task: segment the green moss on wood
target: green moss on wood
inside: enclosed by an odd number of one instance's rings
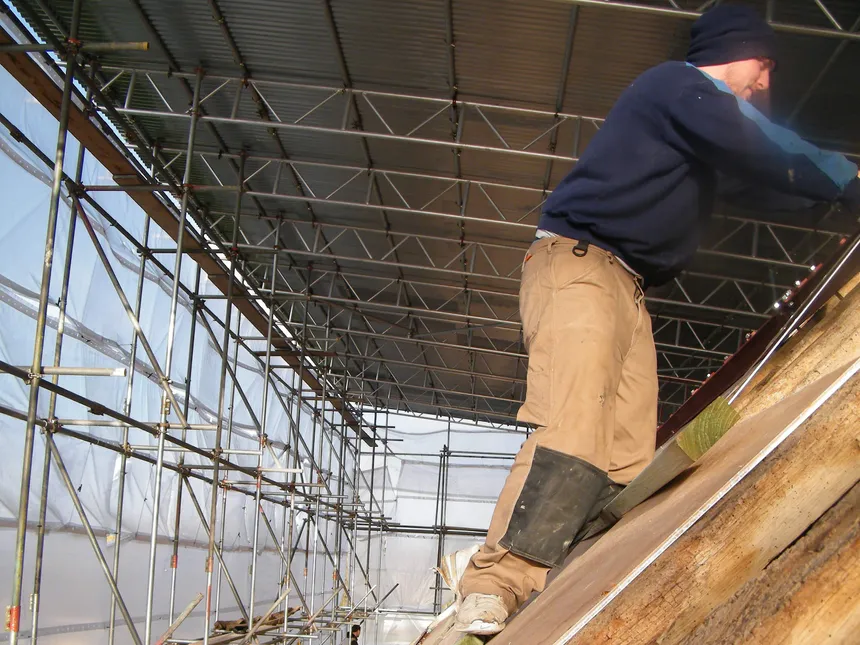
[[[484,645],[484,640],[477,636],[473,635],[466,635],[455,644],[457,645]]]
[[[702,457],[740,418],[740,414],[730,406],[724,398],[718,398],[703,411],[680,432],[676,439],[677,445],[694,461]]]

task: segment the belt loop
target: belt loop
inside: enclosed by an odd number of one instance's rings
[[[641,304],[644,300],[645,296],[642,281],[638,278],[634,277],[635,289],[635,301],[637,305]]]

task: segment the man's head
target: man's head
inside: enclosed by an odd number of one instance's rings
[[[775,35],[771,27],[750,7],[735,5],[721,5],[703,14],[694,24],[691,33],[691,41],[687,56],[687,62],[724,81],[737,96],[749,100],[754,93],[767,90],[770,84],[770,74],[775,66],[776,56]]]
[[[356,637],[360,636],[361,632],[361,626],[359,625],[353,625],[351,629],[351,635],[355,637]]]
[[[734,94],[746,100],[750,100],[755,93],[766,91],[770,85],[770,73],[774,66],[773,61],[765,58],[758,58],[736,61],[722,65],[701,68],[712,76],[719,78],[727,84]]]

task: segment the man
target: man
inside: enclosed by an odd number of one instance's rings
[[[359,645],[359,637],[361,633],[361,626],[356,624],[352,626],[351,630],[350,637],[349,645]]]
[[[517,420],[537,427],[519,452],[498,501],[484,546],[474,555],[461,582],[456,628],[466,633],[491,634],[501,631],[508,616],[522,605],[532,592],[543,590],[549,569],[562,563],[577,532],[612,494],[631,481],[653,459],[657,421],[656,355],[649,316],[644,304],[644,288],[670,281],[688,265],[698,246],[700,233],[713,208],[718,172],[754,186],[820,202],[838,202],[860,211],[859,168],[840,155],[820,150],[770,122],[748,102],[754,93],[767,90],[775,66],[774,33],[763,20],[747,7],[721,6],[705,13],[693,26],[687,62],[667,62],[645,72],[625,90],[577,164],[546,201],[536,237],[524,260],[519,306],[529,359],[526,398]]]

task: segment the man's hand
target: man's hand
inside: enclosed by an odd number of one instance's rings
[[[860,170],[858,170],[857,177],[848,184],[843,193],[840,200],[841,202],[849,212],[856,215],[860,215]]]

